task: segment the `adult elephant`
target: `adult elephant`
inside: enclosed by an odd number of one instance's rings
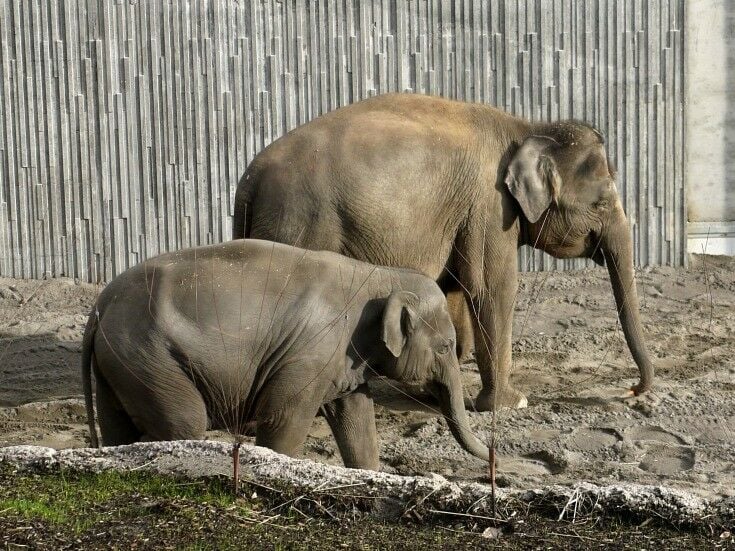
[[[478,410],[526,406],[526,397],[510,385],[512,320],[518,284],[517,249],[527,243],[558,258],[586,257],[608,266],[621,324],[633,357],[640,370],[640,382],[631,389],[637,395],[650,389],[654,370],[644,343],[635,284],[629,226],[615,187],[615,174],[608,161],[602,135],[591,126],[578,122],[532,123],[488,106],[414,94],[391,94],[371,98],[325,114],[281,137],[256,156],[239,183],[235,197],[234,238],[251,237],[334,251],[376,264],[416,269],[443,283],[452,303],[459,292],[464,293],[472,311],[477,361],[483,386],[474,404]]]

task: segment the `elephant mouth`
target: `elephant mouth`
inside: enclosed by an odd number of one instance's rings
[[[591,259],[598,265],[603,267],[606,266],[606,262],[604,252],[601,245],[601,238],[594,232],[590,232],[588,239],[589,244],[587,257]]]
[[[589,257],[598,265],[604,267],[606,266],[606,262],[605,257],[603,251],[600,247],[597,247],[595,251]]]
[[[432,390],[426,380],[412,379],[398,379],[383,377],[383,379],[390,379],[390,385],[394,387],[399,393],[404,393],[412,397],[422,397],[429,394],[433,394]]]
[[[427,394],[431,394],[430,385],[424,380],[408,380],[406,381],[402,381],[402,385],[405,390],[410,394],[414,396],[422,396]]]

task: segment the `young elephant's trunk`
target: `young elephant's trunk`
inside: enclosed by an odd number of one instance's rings
[[[481,443],[475,435],[471,433],[468,416],[465,409],[462,385],[458,365],[456,369],[447,368],[442,378],[438,383],[437,397],[440,402],[442,411],[454,437],[466,451],[484,460],[489,461],[489,448]]]

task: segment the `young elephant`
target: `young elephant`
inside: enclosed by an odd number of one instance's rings
[[[487,460],[489,450],[470,432],[454,343],[455,335],[444,296],[434,281],[414,271],[378,267],[329,252],[315,252],[259,240],[241,240],[219,245],[191,249],[157,256],[123,273],[102,291],[84,334],[82,368],[87,411],[93,446],[97,444],[91,388],[91,369],[97,380],[97,412],[104,445],[118,445],[143,440],[197,439],[208,429],[222,428],[241,433],[246,423],[256,421],[256,443],[292,456],[303,444],[313,419],[321,409],[331,427],[346,467],[377,469],[379,464],[373,403],[366,382],[371,376],[383,375],[435,394],[454,436],[466,451]]]

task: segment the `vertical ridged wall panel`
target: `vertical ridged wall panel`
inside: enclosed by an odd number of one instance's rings
[[[618,185],[632,225],[636,264],[680,265],[684,262],[685,240],[683,170],[683,0],[240,0],[0,0],[0,275],[16,277],[70,276],[102,282],[145,258],[166,250],[227,240],[231,232],[234,191],[240,175],[257,152],[290,129],[325,112],[369,96],[390,91],[420,92],[492,104],[532,120],[583,119],[596,125],[606,134],[611,158],[619,170]],[[583,260],[557,261],[525,249],[520,260],[523,269],[575,268],[587,265]]]

